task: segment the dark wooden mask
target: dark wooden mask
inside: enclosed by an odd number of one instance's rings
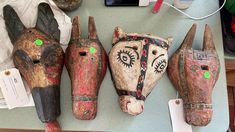
[[[196,27],[195,23],[189,31],[180,47],[172,56],[169,61],[168,70],[168,75],[173,84],[178,91],[183,100],[184,104],[185,119],[187,123],[197,126],[203,126],[207,125],[210,121],[212,117],[213,110],[212,109],[212,91],[215,84],[218,78],[219,74],[220,65],[219,60],[214,44],[211,29],[207,24],[205,27],[203,46],[203,50],[196,50],[192,49],[192,45],[196,31]]]
[[[74,116],[79,119],[86,120],[95,119],[97,112],[97,106],[98,92],[105,75],[107,67],[107,55],[105,50],[99,40],[96,29],[94,19],[93,17],[89,17],[88,29],[89,33],[88,38],[81,38],[80,36],[81,34],[79,17],[75,17],[73,21],[72,36],[71,42],[66,50],[66,55],[65,64],[70,76],[71,82],[72,91],[73,109]]]
[[[58,115],[60,115],[60,81],[63,65],[64,52],[60,46],[59,42],[60,36],[60,30],[58,29],[58,25],[53,13],[49,5],[45,3],[41,3],[38,7],[38,16],[35,28],[26,28],[21,21],[17,14],[11,6],[7,5],[3,9],[6,28],[12,43],[14,46],[12,55],[13,59],[15,65],[23,76],[30,88],[33,96],[37,112],[38,115],[41,121],[46,123],[55,122]]]

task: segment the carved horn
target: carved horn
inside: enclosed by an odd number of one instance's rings
[[[94,19],[93,17],[89,16],[88,29],[89,34],[88,38],[91,39],[97,39],[98,37],[96,28],[95,24]]]
[[[213,41],[213,37],[211,29],[209,26],[209,25],[206,24],[205,27],[204,35],[203,44],[203,50],[212,50],[216,51],[215,46]]]
[[[5,22],[6,28],[8,32],[9,37],[12,43],[13,45],[14,43],[21,34],[26,28],[22,22],[21,21],[14,9],[9,5],[6,5],[3,9],[3,14]]]
[[[81,33],[80,24],[80,20],[79,16],[77,16],[73,19],[72,30],[72,40],[78,42],[80,38]]]
[[[191,49],[192,47],[193,42],[196,32],[196,26],[198,25],[195,24],[194,23],[188,32],[184,40],[181,45],[180,49]]]

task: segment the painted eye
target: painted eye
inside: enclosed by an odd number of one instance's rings
[[[166,68],[167,64],[166,60],[164,60],[166,59],[162,60],[159,62],[158,63],[154,68],[155,68],[155,72],[158,73],[160,73]]]
[[[129,51],[126,51],[122,50],[118,52],[118,58],[117,58],[119,62],[120,62],[125,66],[129,68],[132,67],[135,61],[135,58],[133,54]]]

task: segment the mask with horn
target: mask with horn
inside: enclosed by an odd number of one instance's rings
[[[205,26],[203,46],[203,50],[196,50],[192,49],[193,42],[196,31],[196,24],[194,24],[189,31],[180,47],[172,56],[169,61],[168,71],[168,75],[173,84],[178,91],[183,100],[184,111],[185,113],[185,119],[187,123],[192,125],[199,126],[206,126],[210,121],[212,117],[212,91],[215,84],[218,78],[219,74],[220,65],[219,60],[214,44],[211,30],[208,25]]]
[[[127,33],[123,32],[121,28],[117,27],[114,32],[113,39],[113,46],[110,52],[109,56],[110,66],[112,74],[113,81],[117,92],[119,96],[119,101],[122,111],[126,112],[132,115],[137,115],[143,112],[144,106],[144,102],[145,100],[152,90],[165,71],[168,63],[168,56],[167,52],[172,40],[171,39],[167,40],[158,37],[145,34]]]
[[[60,30],[58,29],[58,25],[53,13],[49,5],[45,3],[41,3],[38,7],[38,16],[35,28],[26,28],[21,21],[17,14],[12,7],[8,5],[4,7],[3,11],[6,28],[11,41],[14,46],[12,55],[13,59],[15,65],[23,76],[31,90],[37,112],[39,118],[42,122],[46,123],[46,131],[60,131],[60,127],[56,120],[56,119],[60,114],[60,80],[63,67],[63,63],[64,53],[59,43],[60,35]]]
[[[86,120],[90,120],[95,118],[97,113],[97,106],[98,94],[100,86],[104,78],[106,72],[107,66],[107,55],[105,50],[99,40],[96,29],[94,19],[93,17],[89,17],[88,30],[89,34],[87,39],[79,37],[81,34],[79,17],[75,17],[73,20],[72,36],[71,41],[66,51],[66,57],[65,64],[70,76],[71,82],[72,91],[73,109],[74,116],[79,119]]]

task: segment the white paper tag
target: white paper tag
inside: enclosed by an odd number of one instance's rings
[[[139,0],[139,6],[148,6],[150,2],[150,0]]]
[[[183,103],[182,99],[173,99],[168,102],[170,113],[171,120],[172,124],[173,132],[192,132],[192,128],[191,125],[187,124],[184,117],[183,107]]]
[[[21,76],[18,70],[19,69],[13,68],[12,69],[8,69],[0,72],[0,87],[2,91],[4,98],[9,109],[22,106],[28,103],[29,101],[29,99],[26,92]]]

